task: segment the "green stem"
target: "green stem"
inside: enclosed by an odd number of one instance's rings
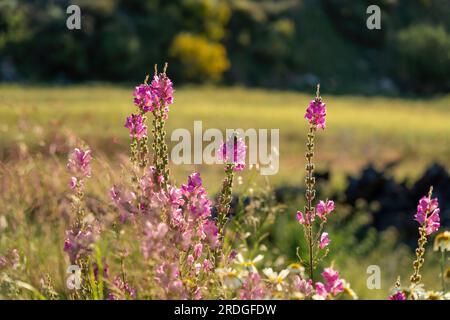
[[[307,187],[305,195],[307,202],[305,209],[305,218],[308,224],[307,240],[309,252],[309,271],[310,279],[314,281],[314,255],[313,228],[313,221],[309,221],[314,214],[313,201],[315,197],[315,188],[314,167],[312,160],[314,153],[314,140],[315,126],[311,125],[309,130],[307,142],[307,154],[306,152],[307,163],[306,167],[307,175],[305,180]]]

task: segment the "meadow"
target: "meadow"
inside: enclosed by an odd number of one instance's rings
[[[319,134],[318,168],[333,169],[339,182],[343,182],[341,173],[355,173],[364,165],[370,162],[380,166],[389,162],[400,162],[394,171],[399,178],[417,176],[429,162],[436,161],[446,163],[450,156],[450,108],[450,96],[432,99],[409,99],[378,97],[346,96],[328,96],[324,92],[324,97],[330,101],[328,111],[328,133],[325,138]],[[121,127],[130,108],[130,88],[97,85],[61,87],[24,87],[2,85],[0,89],[0,131],[0,159],[7,159],[23,142],[31,151],[46,152],[54,137],[66,132],[83,139],[97,152],[102,152],[110,156],[127,152],[128,135]],[[300,93],[231,88],[185,87],[177,90],[175,103],[171,108],[172,117],[167,125],[168,133],[177,128],[185,128],[192,131],[194,120],[203,121],[203,129],[250,128],[280,129],[280,172],[269,179],[276,184],[288,183],[293,184],[303,181],[305,130],[302,120],[305,106],[309,100],[309,95]],[[214,178],[222,170],[217,166],[200,166],[209,187],[215,189],[219,186]],[[184,178],[193,166],[182,166],[173,169],[176,179]]]
[[[129,151],[129,135],[123,127],[127,115],[133,110],[132,91],[127,87],[93,84],[76,86],[51,86],[47,87],[6,85],[0,87],[0,249],[18,248],[26,259],[21,280],[36,287],[50,288],[43,275],[52,275],[52,288],[65,293],[65,264],[61,245],[64,241],[64,221],[70,214],[70,199],[67,195],[68,174],[65,167],[68,153],[76,146],[86,143],[93,152],[93,177],[87,187],[87,205],[90,210],[110,219],[108,189],[122,178]],[[346,174],[356,174],[369,162],[381,167],[388,163],[398,163],[391,172],[399,179],[418,177],[430,162],[437,161],[447,166],[450,155],[450,96],[426,99],[349,96],[328,96],[324,87],[321,95],[327,103],[327,133],[317,132],[316,162],[319,170],[331,169],[332,181],[325,193],[330,195],[344,187]],[[306,106],[311,99],[312,94],[239,88],[191,87],[176,88],[174,103],[167,124],[168,137],[175,128],[185,128],[192,131],[194,120],[202,120],[204,128],[280,129],[280,171],[274,176],[262,177],[253,169],[240,172],[235,193],[248,193],[249,188],[259,189],[265,186],[302,185],[305,174],[305,150],[307,127],[303,118]],[[376,250],[364,254],[364,263],[353,257],[347,248],[360,248],[350,230],[339,229],[340,217],[329,219],[337,238],[335,262],[361,298],[385,298],[398,273],[407,278],[412,258],[408,248],[395,244],[395,232],[388,230],[378,238]],[[204,183],[211,197],[219,191],[223,174],[223,166],[189,165],[171,166],[171,176],[181,184],[193,170],[201,172]],[[283,233],[295,234],[296,223],[292,207],[279,219],[275,217],[270,241],[280,245],[288,236]],[[365,278],[360,276],[370,264],[379,264],[385,273],[382,290],[371,291],[366,288]],[[440,279],[436,278],[437,259],[430,256],[431,271],[424,271],[424,278],[437,287]],[[140,270],[132,270],[134,256],[128,259],[130,278],[136,277]],[[286,255],[284,249],[275,247],[266,256]],[[102,251],[112,250],[106,241],[102,246]],[[275,263],[292,262],[288,256]]]

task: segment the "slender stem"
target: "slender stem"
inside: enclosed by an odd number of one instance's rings
[[[225,233],[225,226],[227,222],[230,205],[232,198],[232,189],[234,177],[234,171],[235,164],[231,163],[226,165],[226,178],[224,179],[217,209],[217,224],[218,232],[220,239],[220,244],[215,251],[215,262],[216,268],[220,256],[223,251],[223,244]]]
[[[413,263],[413,267],[414,271],[413,275],[410,277],[410,281],[415,284],[418,284],[421,280],[420,269],[424,263],[425,246],[427,242],[427,235],[426,231],[428,214],[431,213],[427,210],[425,214],[424,223],[419,229],[419,234],[420,236],[418,240],[418,246],[416,249],[416,258]],[[430,188],[428,195],[429,200],[431,200],[432,193],[433,187]]]
[[[313,206],[313,201],[315,197],[315,186],[314,169],[314,165],[312,161],[314,154],[314,135],[316,130],[315,126],[311,125],[309,130],[307,142],[307,154],[306,152],[307,163],[306,167],[307,175],[305,180],[307,187],[305,195],[307,202],[305,209],[306,220],[308,227],[307,234],[307,238],[309,253],[309,269],[310,279],[314,282],[314,252],[313,229],[313,220],[315,208]]]

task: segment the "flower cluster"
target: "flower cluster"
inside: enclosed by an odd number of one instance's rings
[[[136,291],[135,289],[131,287],[129,283],[125,282],[123,278],[119,276],[115,276],[113,280],[111,290],[108,296],[108,300],[123,300],[136,299]]]
[[[99,227],[97,225],[87,224],[85,227],[81,228],[75,226],[71,229],[66,231],[66,237],[64,243],[64,250],[68,255],[71,263],[75,264],[80,258],[88,256],[92,251],[92,245],[98,240],[100,233]]]
[[[153,278],[159,285],[159,290],[154,293],[156,297],[175,299],[200,298],[205,287],[201,275],[210,271],[213,267],[214,262],[211,258],[211,251],[219,245],[218,231],[211,215],[211,202],[208,197],[199,173],[194,173],[189,176],[187,183],[178,188],[174,185],[168,184],[167,190],[159,187],[158,178],[155,174],[155,169],[151,166],[148,171],[140,180],[139,193],[122,190],[116,186],[111,191],[111,196],[119,211],[121,221],[125,222],[131,219],[135,221],[134,225],[142,231],[141,250],[144,259],[153,265]]]
[[[410,299],[414,300],[431,299],[448,299],[450,296],[446,291],[446,281],[444,273],[446,261],[445,253],[449,247],[450,234],[446,231],[441,233],[436,236],[434,246],[434,251],[441,251],[442,256],[441,267],[442,292],[425,291],[421,281],[422,277],[420,273],[421,268],[424,264],[425,260],[425,246],[428,241],[427,237],[439,229],[440,225],[439,207],[438,198],[432,198],[433,187],[430,187],[428,194],[420,199],[414,219],[420,224],[419,233],[418,245],[415,251],[416,256],[413,265],[413,273],[410,278],[411,284],[409,288],[401,288],[400,281],[398,278],[395,287],[394,292],[389,296],[389,300],[405,300]]]
[[[225,142],[221,144],[220,148],[218,149],[217,158],[221,162],[233,165],[233,171],[241,171],[245,168],[246,148],[247,148],[245,142],[242,138],[238,138],[237,136],[233,136]]]
[[[334,210],[334,202],[331,200],[326,200],[325,202],[321,200],[318,204],[315,212],[313,211],[308,211],[305,216],[302,211],[297,211],[296,216],[298,222],[302,225],[310,225],[315,221],[316,215],[321,221],[322,222],[326,222],[327,216],[329,214]]]
[[[91,177],[91,167],[90,162],[92,158],[90,149],[84,150],[79,148],[75,148],[70,155],[68,161],[67,166],[68,170],[73,176],[70,178],[69,185],[71,189],[75,189],[77,185],[81,185],[84,178],[88,178]]]
[[[433,233],[439,229],[440,225],[440,218],[439,214],[440,210],[438,207],[439,205],[437,197],[432,199],[425,196],[421,198],[417,207],[417,212],[415,216],[415,220],[422,226],[426,227],[426,234],[429,235]]]
[[[320,98],[316,98],[310,102],[305,114],[304,118],[307,119],[310,124],[316,128],[325,129],[326,125],[326,105]]]
[[[161,108],[166,116],[169,110],[168,106],[172,104],[174,100],[173,97],[173,84],[171,80],[166,76],[165,72],[158,74],[156,71],[154,75],[150,85],[146,84],[148,83],[141,84],[135,88],[134,93],[134,103],[139,109],[142,113],[153,112]]]
[[[344,291],[344,284],[343,280],[339,276],[339,272],[335,270],[331,267],[323,269],[322,275],[324,279],[324,283],[318,282],[315,283],[315,290],[316,292],[313,298],[317,300],[327,299],[328,297],[332,298],[336,296],[340,293]]]
[[[339,272],[332,267],[325,268],[322,274],[325,282],[318,282],[314,283],[311,279],[305,280],[304,269],[301,265],[297,266],[292,265],[277,272],[270,267],[262,269],[261,273],[256,265],[263,262],[263,256],[259,255],[254,258],[247,259],[243,258],[242,254],[238,254],[237,259],[224,268],[216,269],[216,273],[221,280],[223,287],[227,290],[226,297],[229,298],[237,297],[244,300],[259,299],[298,299],[303,300],[307,299],[322,300],[326,300],[335,299],[346,293],[350,298],[356,299],[357,297],[346,281],[339,276]]]
[[[142,138],[147,136],[147,127],[144,123],[143,118],[143,116],[139,114],[131,114],[126,120],[124,127],[129,129],[131,138],[137,138],[135,139],[139,140]]]
[[[12,249],[8,254],[4,256],[0,256],[0,270],[4,268],[10,267],[13,269],[17,269],[20,264],[20,257],[19,253],[17,249]]]

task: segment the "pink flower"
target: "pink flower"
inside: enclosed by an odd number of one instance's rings
[[[129,129],[130,133],[130,137],[135,138],[139,140],[142,138],[147,136],[147,128],[144,124],[143,121],[143,117],[140,115],[131,114],[131,116],[127,117],[124,127]]]
[[[315,294],[313,298],[314,298],[317,300],[323,300],[327,298],[328,293],[326,289],[324,284],[320,282],[316,282],[315,285]]]
[[[195,259],[197,259],[201,256],[203,248],[203,245],[201,243],[197,243],[194,247],[194,255]]]
[[[150,85],[152,94],[158,97],[158,99],[165,105],[163,106],[167,106],[173,103],[173,85],[172,81],[168,78],[166,74],[162,73],[158,75],[154,75],[153,79]]]
[[[306,297],[310,296],[313,292],[314,291],[312,283],[312,281],[310,278],[308,281],[304,279],[297,275],[294,279],[294,286],[296,290],[305,295],[305,297]]]
[[[205,220],[203,226],[203,231],[209,244],[211,248],[216,248],[219,243],[218,237],[219,238],[217,226],[213,220]]]
[[[97,241],[100,232],[98,228],[88,224],[85,230],[78,230],[74,229],[66,231],[66,238],[64,244],[64,250],[69,256],[71,263],[75,263],[77,259],[84,255],[89,254],[92,250],[92,244]]]
[[[92,158],[90,149],[84,150],[77,148],[75,148],[70,155],[68,160],[67,167],[69,171],[75,176],[79,178],[90,177],[91,175],[91,169],[90,162]]]
[[[239,291],[239,298],[243,300],[260,300],[264,298],[265,294],[265,289],[263,285],[260,277],[257,272],[250,272],[245,280],[243,281],[241,289]]]
[[[306,213],[306,219],[301,211],[297,211],[296,217],[298,222],[302,225],[310,225],[314,219],[314,213],[312,212]]]
[[[432,214],[428,217],[426,231],[427,235],[429,235],[433,233],[439,229],[440,225],[440,217],[439,215],[440,209],[435,209]]]
[[[141,109],[144,113],[149,111],[153,111],[154,107],[157,102],[157,97],[153,94],[150,86],[145,84],[141,84],[135,88],[133,95],[134,95],[134,104]]]
[[[3,268],[7,266],[8,262],[7,258],[4,256],[0,256],[0,268]]]
[[[77,180],[78,181],[76,177],[71,177],[70,182],[69,180],[69,185],[70,189],[75,189],[75,188],[77,184]]]
[[[212,262],[210,260],[206,259],[205,259],[202,264],[202,266],[205,272],[208,272],[212,270],[213,266]]]
[[[324,232],[323,232],[320,238],[320,242],[319,245],[320,249],[322,249],[326,247],[331,241],[328,236],[328,233]]]
[[[394,294],[388,297],[390,298],[387,299],[392,300],[406,300],[406,295],[401,291],[399,291]]]
[[[119,300],[136,299],[136,290],[131,287],[128,282],[124,282],[121,276],[116,276],[113,281],[113,288],[112,292],[110,292],[108,296],[108,300]]]
[[[191,192],[194,189],[202,186],[202,180],[200,176],[200,173],[196,172],[193,172],[188,178],[188,186]]]
[[[298,222],[302,225],[305,225],[306,223],[305,219],[304,218],[303,213],[301,211],[297,211],[296,217]]]
[[[219,149],[217,155],[217,159],[222,162],[229,164],[235,164],[233,171],[241,171],[245,168],[246,148],[245,141],[241,138],[236,137],[238,136],[233,135],[230,139],[222,144]]]
[[[322,274],[322,275],[325,280],[325,289],[330,293],[335,296],[336,295],[344,290],[343,283],[342,279],[340,279],[338,271],[337,271],[330,267],[331,268],[326,268]]]
[[[440,210],[438,207],[438,198],[431,199],[425,196],[420,199],[417,209],[417,212],[415,216],[415,220],[422,226],[426,225],[426,230],[427,236],[438,230],[440,226],[440,215],[439,217]]]
[[[325,202],[321,200],[317,205],[316,213],[322,220],[326,219],[326,216],[334,210],[334,203],[332,200],[328,200]]]
[[[325,129],[326,123],[326,104],[323,102],[319,100],[315,99],[310,102],[305,114],[304,118],[307,119],[310,124],[318,128]]]

